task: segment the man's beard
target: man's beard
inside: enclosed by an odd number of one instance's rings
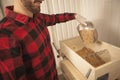
[[[34,14],[36,14],[40,12],[40,6],[36,6],[33,4],[35,3],[29,0],[22,0],[22,2],[25,8],[27,9]]]

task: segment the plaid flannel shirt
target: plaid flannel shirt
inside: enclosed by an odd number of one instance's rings
[[[74,13],[68,13],[52,15],[44,14],[40,13],[33,16],[35,17],[31,18],[30,17],[14,12],[13,11],[13,6],[8,6],[10,7],[6,7],[6,16],[0,23],[0,80],[58,80],[55,62],[54,56],[51,45],[49,33],[47,27],[47,26],[54,25],[57,23],[63,22],[74,19]]]

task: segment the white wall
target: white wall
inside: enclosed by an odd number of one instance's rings
[[[0,9],[0,21],[3,17],[3,14],[1,8]]]
[[[13,0],[1,0],[1,4],[3,12],[4,12],[5,7],[9,5],[12,5],[13,4]]]
[[[81,0],[80,6],[81,4],[80,10],[81,8],[81,14],[83,15],[93,22],[94,22],[95,26],[97,29],[99,33],[99,39],[100,39],[104,41],[108,42],[112,44],[120,47],[120,7],[119,3],[120,5],[120,0]]]
[[[0,1],[0,21],[3,17],[3,14],[1,6],[1,0]]]

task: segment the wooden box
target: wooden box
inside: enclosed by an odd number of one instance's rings
[[[60,43],[61,51],[62,55],[66,56],[77,69],[88,79],[86,80],[120,80],[120,69],[119,71],[120,67],[120,48],[117,47],[107,43],[106,42],[96,43],[89,46],[87,46],[96,52],[98,52],[102,50],[107,49],[109,51],[109,55],[108,53],[103,54],[103,56],[100,56],[102,60],[103,59],[105,62],[105,63],[97,67],[95,67],[93,66],[84,59],[79,55],[76,52],[84,47],[84,46],[80,38],[81,37],[74,37],[76,38],[67,39],[69,40],[60,41]]]
[[[65,58],[60,62],[62,73],[64,76],[66,80],[87,80],[84,76],[80,71],[79,72],[77,68],[76,70],[76,66],[75,68],[73,64],[72,66],[72,63],[68,60]]]

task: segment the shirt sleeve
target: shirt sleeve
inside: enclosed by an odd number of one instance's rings
[[[1,33],[0,36],[0,80],[17,80],[15,79],[19,76],[15,76],[19,74],[20,75],[22,74],[18,72],[21,72],[17,70],[20,68],[18,67],[21,67],[23,65],[20,53],[21,53],[20,50],[20,46],[18,46],[16,42],[18,42],[13,38],[11,38],[7,36],[1,37]]]
[[[38,15],[43,19],[41,20],[45,20],[44,21],[47,27],[48,26],[55,25],[56,23],[60,23],[64,22],[75,19],[75,13],[63,13],[59,14],[54,14],[50,15],[46,14],[42,14]]]

